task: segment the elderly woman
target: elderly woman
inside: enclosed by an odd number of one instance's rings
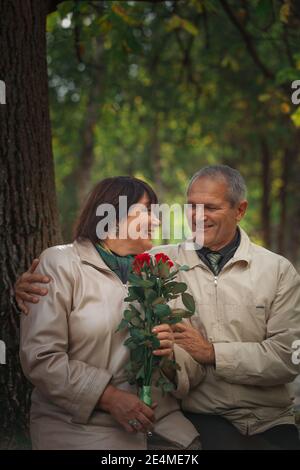
[[[127,277],[133,256],[151,248],[150,225],[155,224],[149,211],[150,205],[158,200],[150,186],[140,180],[129,177],[113,177],[98,183],[85,204],[75,230],[75,241],[71,244],[48,248],[42,254],[34,278],[41,281],[44,276],[51,276],[47,295],[42,296],[38,302],[26,293],[26,273],[21,277],[16,286],[16,296],[32,302],[29,315],[22,315],[20,356],[24,373],[34,386],[30,417],[30,427],[33,449],[93,449],[200,448],[198,434],[190,422],[180,412],[177,400],[169,394],[164,395],[154,387],[154,396],[157,406],[149,407],[138,398],[135,388],[128,384],[124,368],[130,356],[124,344],[127,332],[117,331],[125,306],[124,298],[127,294]],[[138,228],[143,236],[131,237],[130,225],[136,222],[137,214],[117,215],[117,234],[127,230],[125,238],[109,236],[104,240],[97,236],[97,225],[102,218],[95,215],[100,204],[111,204],[115,209],[119,210],[119,196],[126,196],[128,208],[137,203],[144,213]],[[161,347],[152,354],[171,356],[173,349],[173,333],[168,325],[159,325],[158,336]],[[185,362],[192,363],[184,351],[177,348],[176,360],[181,363],[182,371],[177,375],[178,390],[189,390],[191,371],[185,374]],[[199,379],[199,369],[195,363],[195,384]],[[31,291],[39,292],[38,286],[31,286]],[[185,386],[179,385],[182,379]]]

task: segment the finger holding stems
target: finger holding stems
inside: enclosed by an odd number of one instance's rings
[[[164,357],[173,358],[174,340],[174,334],[172,329],[170,325],[168,324],[162,324],[155,326],[152,330],[152,332],[156,334],[158,339],[160,342],[160,347],[157,349],[153,351],[153,355],[158,356]]]

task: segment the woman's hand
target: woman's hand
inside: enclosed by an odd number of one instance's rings
[[[16,301],[21,311],[25,314],[29,314],[29,309],[24,302],[35,303],[39,302],[39,296],[43,296],[49,293],[47,289],[36,286],[36,283],[49,283],[52,278],[39,274],[34,274],[34,272],[39,263],[39,259],[34,259],[29,269],[18,278],[15,284],[14,288]]]
[[[119,389],[111,385],[108,385],[98,401],[98,408],[110,413],[123,427],[127,432],[132,433],[141,432],[145,433],[152,430],[155,418],[153,409],[144,404],[136,395]],[[154,409],[158,404],[153,404]]]
[[[172,329],[169,324],[160,324],[162,325],[155,326],[152,330],[152,332],[157,334],[157,338],[159,339],[160,343],[160,347],[156,350],[153,351],[153,354],[157,356],[162,356],[166,357],[171,360],[174,358],[174,334]]]

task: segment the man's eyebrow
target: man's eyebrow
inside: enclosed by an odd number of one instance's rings
[[[196,202],[191,200],[187,200],[187,203],[193,205],[204,205],[203,203]],[[206,205],[208,204],[205,204],[205,206]]]
[[[208,207],[216,207],[220,205],[219,203],[215,202],[199,203],[194,202],[194,201],[189,200],[188,199],[187,204],[203,206]]]
[[[195,203],[195,202],[191,200],[187,200],[187,203],[190,204],[194,205],[198,203]]]

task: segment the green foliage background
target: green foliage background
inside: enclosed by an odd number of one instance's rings
[[[48,61],[53,141],[56,170],[56,180],[64,239],[69,242],[74,220],[87,192],[98,180],[111,175],[128,174],[140,177],[151,183],[158,192],[162,203],[185,202],[185,187],[191,175],[204,164],[223,163],[232,165],[241,171],[248,183],[250,207],[243,225],[255,241],[287,256],[299,264],[300,193],[299,184],[299,140],[300,110],[291,101],[291,82],[300,77],[300,4],[291,0],[254,0],[250,2],[239,0],[191,0],[187,1],[142,2],[130,1],[65,1],[59,5],[58,11],[48,16]]]

